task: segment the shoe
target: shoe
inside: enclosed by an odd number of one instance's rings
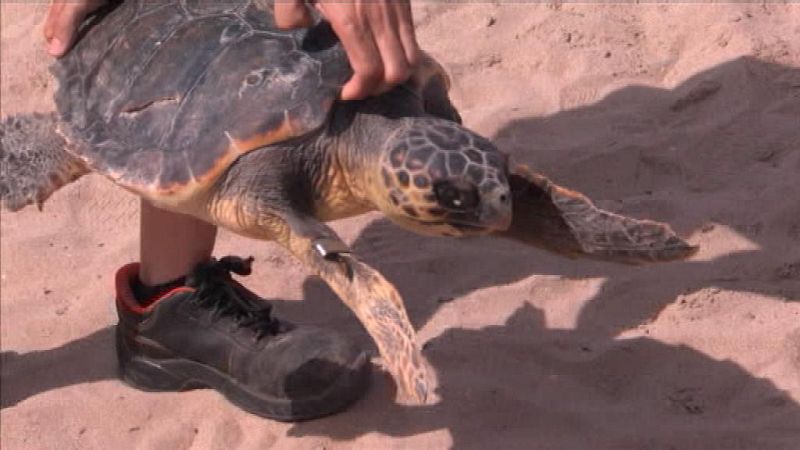
[[[199,265],[187,279],[186,286],[175,288],[146,306],[141,306],[134,297],[130,286],[138,279],[139,264],[130,264],[120,269],[116,276],[118,323],[116,330],[116,344],[121,378],[128,384],[146,391],[180,391],[206,387],[215,389],[240,408],[257,415],[281,421],[298,421],[316,418],[342,411],[363,395],[368,386],[370,366],[367,355],[342,335],[313,326],[296,326],[272,317],[270,305],[232,279],[230,272],[246,275],[250,273],[250,259],[227,257]]]

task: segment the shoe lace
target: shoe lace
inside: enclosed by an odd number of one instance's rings
[[[280,322],[271,316],[272,306],[236,282],[231,276],[231,272],[241,275],[249,275],[251,271],[252,256],[246,259],[234,256],[226,256],[218,260],[214,258],[207,262],[199,264],[187,278],[186,284],[195,289],[194,301],[200,306],[212,310],[212,318],[217,318],[225,316],[232,317],[238,326],[254,331],[254,340],[258,341],[265,336],[279,334],[281,327]]]

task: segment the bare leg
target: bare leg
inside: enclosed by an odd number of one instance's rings
[[[213,225],[190,216],[158,209],[142,199],[140,219],[140,260],[141,264],[139,276],[142,283],[146,285],[155,285],[165,283],[188,274],[197,264],[208,260],[211,256],[215,243],[217,228]]]

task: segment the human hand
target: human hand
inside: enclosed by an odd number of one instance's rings
[[[48,10],[44,28],[44,36],[47,43],[47,50],[50,55],[57,57],[63,56],[69,49],[73,45],[78,28],[86,16],[104,4],[106,0],[53,0]]]
[[[411,10],[409,0],[318,0],[313,4],[329,22],[342,43],[354,72],[352,77],[343,88],[341,96],[343,100],[353,100],[385,92],[395,85],[405,82],[420,59],[420,51],[415,37]],[[275,20],[277,25],[282,28],[306,27],[312,25],[312,17],[305,0],[275,0]]]
[[[405,81],[420,58],[420,51],[415,37],[409,0],[352,0],[345,2],[338,0],[319,0],[315,5],[331,25],[344,46],[355,75],[343,87],[342,98],[346,100],[357,99],[387,91],[393,86]],[[59,58],[73,45],[78,27],[86,16],[104,4],[106,0],[53,0],[47,14],[44,30],[48,53]],[[275,4],[275,19],[278,26],[284,28],[304,27],[311,25],[312,17],[305,0],[277,0]]]

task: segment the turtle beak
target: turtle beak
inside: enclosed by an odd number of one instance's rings
[[[480,223],[487,228],[493,231],[505,231],[511,226],[512,218],[512,211],[510,197],[510,193],[504,191],[483,202],[480,214]]]
[[[512,217],[510,208],[508,211],[502,211],[495,208],[484,208],[481,214],[481,222],[484,226],[492,231],[506,231],[511,225]]]

